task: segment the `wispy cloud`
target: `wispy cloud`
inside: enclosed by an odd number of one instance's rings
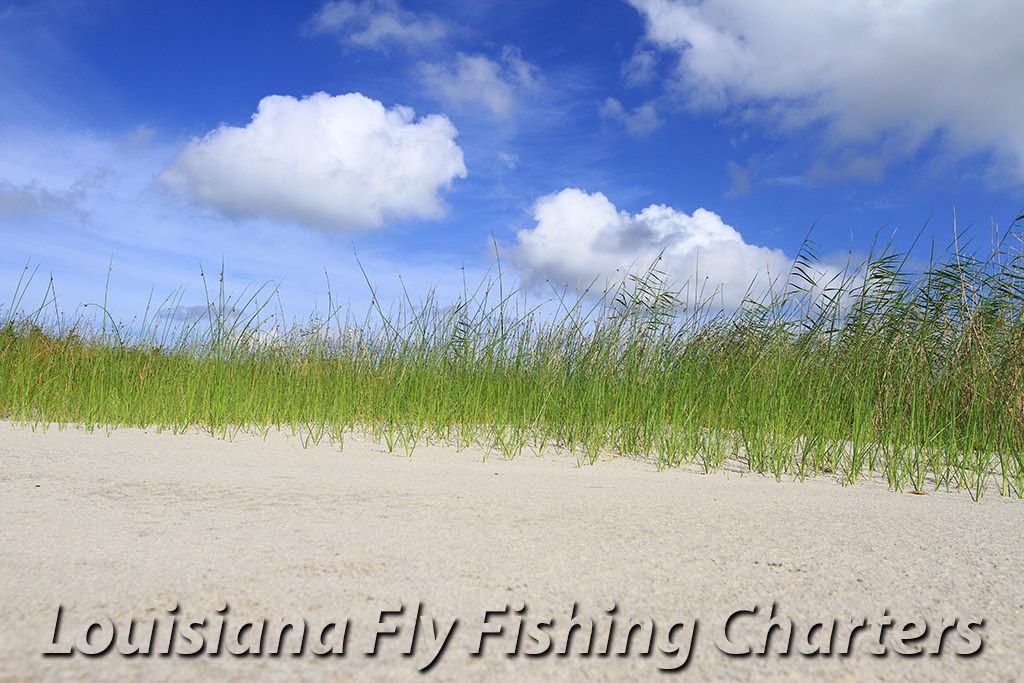
[[[432,14],[415,12],[404,9],[396,0],[340,0],[325,3],[309,22],[309,29],[314,32],[335,35],[345,43],[362,48],[381,50],[392,47],[415,48],[439,44],[447,37],[451,30],[448,24]]]
[[[438,63],[420,63],[417,68],[418,75],[433,96],[452,107],[482,107],[497,117],[506,118],[513,113],[520,95],[537,87],[539,82],[539,72],[536,66],[523,59],[519,48],[505,45],[498,60],[481,55],[458,54],[453,61]]]
[[[52,190],[44,186],[37,180],[22,184],[15,184],[5,180],[0,180],[0,219],[23,218],[43,214],[77,212],[81,210],[79,205],[82,194],[78,188],[67,190]]]
[[[616,98],[608,97],[601,108],[601,115],[605,118],[620,123],[632,136],[643,136],[651,133],[662,125],[662,121],[659,117],[654,102],[647,102],[635,108],[631,111],[626,111],[622,105]]]
[[[752,173],[750,168],[731,160],[726,163],[726,168],[729,178],[730,184],[725,196],[732,198],[736,198],[744,196],[750,193],[752,185]]]
[[[636,87],[650,83],[655,79],[658,56],[654,50],[637,49],[626,63],[622,66],[622,75],[627,85]]]

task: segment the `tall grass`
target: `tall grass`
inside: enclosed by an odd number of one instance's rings
[[[1018,497],[1024,492],[1024,259],[1012,231],[983,259],[958,244],[923,268],[912,269],[905,255],[886,249],[840,271],[823,266],[807,242],[789,275],[731,312],[714,305],[715,294],[669,289],[659,263],[603,291],[551,295],[547,304],[531,307],[521,288],[508,292],[499,274],[447,305],[432,295],[419,304],[408,298],[387,309],[375,298],[369,314],[358,319],[334,306],[299,325],[284,325],[268,288],[228,298],[222,281],[197,320],[173,322],[180,296],[148,308],[140,321],[121,326],[100,306],[100,325],[70,320],[57,310],[51,286],[39,308],[25,309],[23,280],[0,320],[0,416],[16,422],[201,429],[229,437],[239,430],[293,429],[311,443],[359,429],[406,454],[427,442],[481,446],[507,458],[552,446],[567,448],[589,463],[608,452],[653,457],[663,468],[694,462],[710,473],[730,463],[781,478],[832,474],[851,484],[864,477],[882,477],[893,490],[964,489],[977,499],[989,488]]]

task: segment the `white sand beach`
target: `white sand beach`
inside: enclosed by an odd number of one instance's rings
[[[990,495],[977,504],[964,493],[897,494],[875,481],[845,487],[828,478],[796,483],[733,473],[659,472],[649,463],[617,458],[581,468],[569,457],[524,455],[510,462],[437,447],[421,448],[410,458],[388,454],[382,446],[351,437],[343,450],[325,443],[305,450],[297,438],[271,433],[265,440],[242,434],[232,442],[206,436],[119,430],[108,434],[51,428],[45,433],[2,424],[0,439],[0,680],[100,678],[130,680],[259,679],[411,680],[645,680],[687,655],[681,674],[690,680],[1019,680],[1024,673],[1024,502]],[[88,623],[108,619],[120,633],[130,619],[173,619],[212,617],[226,603],[228,622],[299,617],[312,624],[349,619],[343,656],[121,656],[114,648],[103,656],[43,656],[44,650],[71,647]],[[890,615],[896,620],[925,620],[933,632],[945,619],[980,620],[981,652],[961,657],[966,642],[951,629],[939,655],[873,655],[867,630],[851,645],[852,655],[728,656],[718,647],[727,615],[771,602],[798,627],[821,621]],[[688,654],[655,645],[651,655],[507,655],[515,636],[488,637],[482,656],[472,656],[486,611],[521,607],[522,616],[567,624],[573,604],[600,624],[648,617],[657,629],[684,623],[667,645],[689,642]],[[445,649],[423,676],[416,673],[430,655],[422,631],[410,656],[402,655],[418,607],[438,625],[457,617]],[[405,603],[397,637],[382,640],[378,657],[367,657],[381,611]],[[727,643],[756,642],[760,621],[744,612]],[[62,606],[61,632],[53,642],[58,605]],[[683,639],[696,620],[692,641]]]

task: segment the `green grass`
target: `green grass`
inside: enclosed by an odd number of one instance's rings
[[[18,423],[204,429],[229,438],[239,430],[292,429],[310,443],[362,430],[403,453],[429,442],[483,447],[508,458],[554,445],[571,450],[587,463],[607,452],[651,457],[666,468],[694,462],[710,473],[736,461],[752,472],[799,478],[827,473],[852,483],[864,477],[882,477],[894,490],[964,489],[977,499],[989,488],[1019,498],[1024,490],[1024,256],[1003,241],[984,259],[954,249],[915,271],[899,253],[884,251],[840,272],[821,267],[808,243],[787,278],[733,312],[714,306],[714,295],[667,289],[658,265],[607,290],[555,296],[544,306],[529,308],[522,290],[506,292],[500,273],[449,306],[430,296],[419,305],[407,300],[386,312],[376,301],[367,317],[356,319],[332,307],[300,325],[284,326],[272,309],[275,293],[266,289],[228,299],[221,284],[202,319],[186,324],[168,321],[172,298],[129,325],[116,325],[102,306],[96,324],[69,320],[53,307],[52,286],[38,309],[24,310],[24,280],[0,319],[0,416]]]

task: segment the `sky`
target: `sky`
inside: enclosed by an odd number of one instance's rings
[[[52,276],[62,310],[103,300],[123,319],[181,287],[183,307],[205,302],[201,271],[215,285],[222,263],[230,292],[274,282],[285,310],[300,316],[324,305],[328,279],[333,300],[359,307],[370,299],[363,270],[383,300],[435,290],[447,298],[493,271],[499,253],[504,275],[534,290],[612,280],[657,258],[672,283],[699,282],[727,307],[786,272],[808,236],[828,265],[867,253],[876,241],[914,249],[920,260],[954,240],[954,213],[959,237],[984,246],[1024,208],[1024,43],[1008,27],[1024,15],[1017,0],[791,0],[784,11],[760,0],[599,0],[594,2],[351,0],[238,3],[200,1],[0,1],[0,305],[6,305],[26,267],[38,272],[23,306],[40,298]]]

